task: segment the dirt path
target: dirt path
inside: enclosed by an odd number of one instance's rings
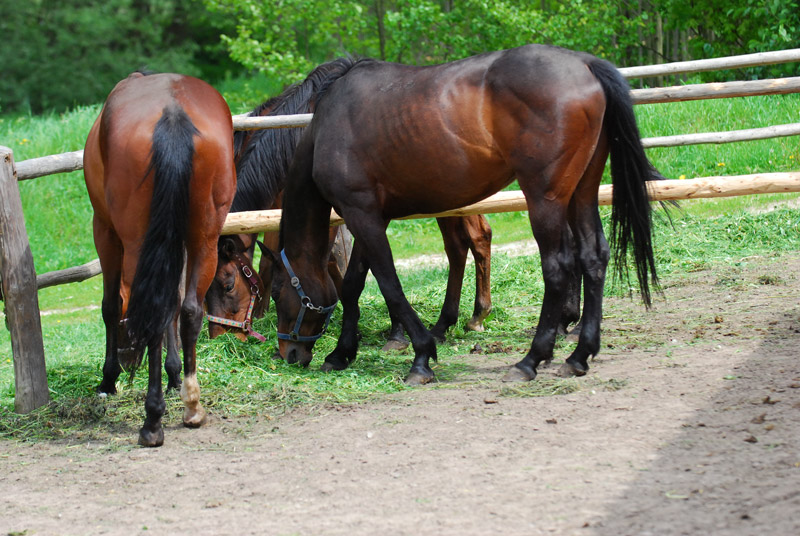
[[[800,256],[747,260],[740,266],[690,274],[666,288],[667,301],[646,314],[635,302],[607,300],[603,350],[572,394],[540,398],[514,397],[498,380],[519,355],[463,355],[470,372],[457,384],[422,388],[361,405],[297,411],[272,422],[214,420],[201,430],[169,429],[165,446],[159,449],[109,448],[108,444],[20,443],[2,441],[0,453],[0,534],[270,534],[333,535],[416,534],[570,534],[601,536],[654,534],[779,535],[800,533]],[[544,382],[555,370],[544,369],[539,376]]]

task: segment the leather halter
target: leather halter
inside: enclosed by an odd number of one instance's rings
[[[254,337],[261,342],[265,342],[266,338],[252,328],[252,315],[256,301],[262,299],[261,293],[259,287],[259,280],[246,260],[238,252],[233,256],[238,263],[241,271],[250,284],[250,299],[248,309],[244,321],[240,322],[222,317],[207,315],[208,321],[229,327],[241,329],[246,335]]]
[[[284,265],[290,277],[290,283],[295,289],[300,298],[301,306],[294,328],[289,334],[285,333],[277,332],[278,339],[299,342],[313,342],[319,339],[326,331],[330,321],[333,312],[336,307],[338,300],[331,305],[326,307],[318,306],[313,305],[310,299],[303,290],[299,280],[292,268],[285,253],[285,250],[281,250],[280,255]],[[325,321],[321,331],[315,335],[305,336],[298,334],[300,330],[306,310],[311,310],[321,314],[325,315]]]

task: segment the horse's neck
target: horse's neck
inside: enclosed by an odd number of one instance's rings
[[[310,176],[297,178],[290,176],[288,185],[284,195],[282,213],[281,230],[283,245],[288,257],[295,259],[300,258],[306,259],[320,270],[325,271],[329,255],[329,233],[331,205],[322,197]]]

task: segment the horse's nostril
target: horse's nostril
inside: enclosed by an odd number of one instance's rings
[[[293,364],[297,362],[298,358],[298,353],[296,349],[295,348],[291,348],[287,353],[286,358],[286,362],[290,364]]]

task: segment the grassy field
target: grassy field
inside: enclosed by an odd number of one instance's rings
[[[0,436],[21,438],[56,437],[106,437],[120,427],[139,427],[147,374],[139,374],[130,384],[121,381],[121,395],[101,401],[92,395],[99,381],[104,347],[104,332],[98,307],[101,294],[100,277],[82,283],[43,289],[39,296],[51,394],[55,403],[28,416],[13,416],[13,369],[8,331],[0,331]],[[360,401],[382,393],[407,389],[401,381],[408,367],[410,354],[385,355],[379,352],[388,322],[385,305],[373,281],[362,298],[364,339],[358,361],[347,372],[327,375],[274,361],[275,340],[262,345],[224,337],[209,342],[203,335],[198,346],[202,400],[218,416],[272,416],[294,405]],[[797,210],[782,208],[763,214],[753,210],[774,205],[798,195],[765,195],[730,199],[686,202],[673,216],[673,226],[660,218],[655,239],[660,272],[667,276],[705,269],[716,263],[736,263],[755,255],[772,256],[800,248],[800,217]],[[91,236],[91,212],[80,172],[21,182],[26,224],[38,273],[82,264],[95,257]],[[526,332],[536,321],[543,292],[537,258],[496,255],[492,260],[492,288],[495,307],[484,333],[466,333],[456,326],[448,343],[439,347],[440,362],[434,370],[445,386],[459,385],[460,365],[447,357],[467,352],[473,346],[499,340],[521,355],[530,343]],[[800,95],[644,106],[636,107],[643,137],[747,128],[799,121]],[[797,170],[800,148],[796,137],[758,142],[648,150],[648,155],[666,176],[676,178]],[[0,144],[12,147],[16,160],[80,149],[100,106],[95,106],[43,117],[0,117]],[[426,268],[400,274],[410,300],[426,323],[434,323],[444,294],[446,269]],[[438,230],[433,220],[412,220],[392,223],[389,233],[397,258],[442,251]],[[524,213],[489,215],[497,244],[531,237]],[[262,99],[250,86],[251,97],[240,87],[227,96],[239,113]],[[336,344],[338,311],[328,334],[318,343],[316,364]],[[462,306],[462,325],[471,309],[473,276],[469,269]],[[174,393],[168,397],[168,418],[178,420],[180,401]],[[274,334],[274,318],[270,314],[255,325],[263,333]],[[623,295],[629,291],[618,282],[608,282],[607,294]],[[528,395],[549,394],[565,386],[546,385]]]

